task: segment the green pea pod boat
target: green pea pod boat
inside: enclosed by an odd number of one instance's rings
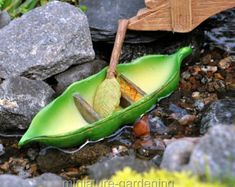
[[[72,84],[57,98],[41,110],[34,118],[29,128],[19,142],[19,147],[31,142],[38,142],[59,147],[70,147],[82,144],[88,140],[91,141],[95,141],[108,136],[112,134],[124,125],[132,123],[144,113],[152,107],[161,99],[168,96],[177,88],[180,77],[180,66],[183,59],[192,53],[192,49],[188,47],[184,47],[174,54],[170,55],[147,55],[137,59],[127,64],[119,64],[117,67],[117,74],[121,77],[123,76],[127,82],[131,82],[133,86],[142,96],[141,98],[134,102],[129,102],[129,104],[124,104],[110,116],[104,118],[90,119],[86,113],[92,112],[93,99],[98,85],[105,79],[107,68],[105,68],[98,73],[78,82]],[[80,110],[74,99],[74,95],[78,95],[89,109],[84,111]]]

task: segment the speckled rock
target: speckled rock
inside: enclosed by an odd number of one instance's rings
[[[21,178],[17,176],[13,175],[9,175],[5,174],[7,175],[0,175],[0,181],[1,187],[17,187],[15,186],[20,187],[31,187],[31,186],[28,182]]]
[[[218,178],[235,177],[235,143],[234,145],[235,139],[235,126],[229,126],[217,125],[219,126],[212,127],[206,135],[201,139],[199,144],[196,146],[191,155],[189,164],[187,168],[196,174],[203,175],[209,175],[218,179]]]
[[[40,80],[31,80],[26,78],[20,77],[13,77],[6,80],[1,84],[0,89],[0,127],[1,125],[0,131],[9,130],[26,129],[34,116],[40,109],[46,105],[52,100],[54,92],[46,83]]]
[[[90,62],[79,65],[72,67],[66,71],[59,74],[55,76],[57,83],[56,89],[57,93],[61,93],[62,92],[71,84],[76,81],[82,80],[83,79],[91,75],[96,73],[102,69],[103,67],[107,65],[107,62],[97,59]]]
[[[65,181],[60,177],[54,174],[50,173],[45,173],[37,177],[30,179],[25,180],[30,184],[31,187],[65,187]]]
[[[185,140],[178,140],[168,145],[163,155],[163,158],[160,167],[169,170],[174,171],[178,171],[182,169],[182,167],[188,164],[191,153],[192,152],[194,147],[195,147],[195,144],[189,141]]]
[[[129,167],[138,172],[142,172],[150,170],[152,168],[156,167],[156,166],[153,162],[149,161],[140,160],[133,157],[127,156],[123,156],[125,157],[115,157],[111,159],[104,159],[104,160],[89,167],[89,174],[91,178],[97,181],[104,179],[108,179],[109,178],[118,171],[121,170],[125,167]]]
[[[7,25],[8,25],[11,20],[11,19],[8,13],[6,12],[1,12],[0,10],[0,29]]]
[[[12,76],[23,76],[40,80],[43,80],[65,70],[71,66],[71,65],[80,64],[94,59],[94,51],[92,45],[88,23],[86,16],[81,10],[67,3],[54,1],[44,6],[32,10],[21,17],[10,22],[11,23],[0,30],[0,42],[1,46],[0,51],[0,78],[8,78]]]
[[[61,177],[58,176],[54,174],[49,173],[45,173],[37,177],[30,179],[23,179],[18,176],[12,175],[6,175],[8,174],[2,175],[0,177],[0,181],[1,187],[62,187],[64,186],[64,182]]]
[[[214,102],[209,106],[203,116],[201,121],[200,132],[201,134],[205,134],[208,130],[210,128],[217,125],[228,125],[235,124],[235,99],[223,99]]]

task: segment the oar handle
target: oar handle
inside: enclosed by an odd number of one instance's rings
[[[115,77],[115,73],[117,64],[118,64],[121,51],[122,46],[123,44],[127,29],[129,21],[127,19],[123,19],[119,21],[118,28],[117,32],[113,49],[111,57],[110,63],[107,74],[107,78],[111,78]]]

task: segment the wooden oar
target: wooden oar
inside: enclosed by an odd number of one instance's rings
[[[115,76],[116,74],[116,68],[117,64],[118,64],[122,46],[125,36],[129,21],[125,19],[119,21],[119,24],[117,34],[115,40],[114,47],[112,53],[109,67],[107,71],[107,74],[105,79],[98,87],[95,94],[93,106],[95,111],[102,117],[106,117],[114,112],[117,107],[118,109],[118,107],[120,103],[121,94],[119,82],[117,80]]]

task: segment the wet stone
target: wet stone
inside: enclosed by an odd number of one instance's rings
[[[200,132],[201,134],[205,134],[208,130],[210,128],[214,126],[222,124],[225,125],[230,125],[234,123],[235,123],[235,99],[224,99],[213,102],[210,106],[209,106],[203,115],[201,122]]]
[[[175,118],[179,119],[188,114],[188,112],[184,109],[181,108],[174,104],[170,104],[169,109],[170,111],[174,113],[175,117]]]
[[[234,19],[235,17],[234,8],[222,12],[210,18],[207,22],[207,27],[205,31],[205,38],[206,42],[211,46],[209,47],[217,47],[228,52],[228,53],[233,54],[235,53],[234,34],[234,27],[235,23]]]
[[[135,150],[136,154],[137,157],[145,159],[151,159],[156,155],[162,155],[165,149],[165,145],[163,141],[160,139],[155,139],[150,136],[146,136],[148,137],[143,137],[139,139],[137,139],[133,145],[133,149]]]
[[[164,123],[161,119],[160,117],[156,116],[154,117],[150,117],[149,120],[150,128],[150,132],[154,134],[165,134],[167,132],[167,128]]]

